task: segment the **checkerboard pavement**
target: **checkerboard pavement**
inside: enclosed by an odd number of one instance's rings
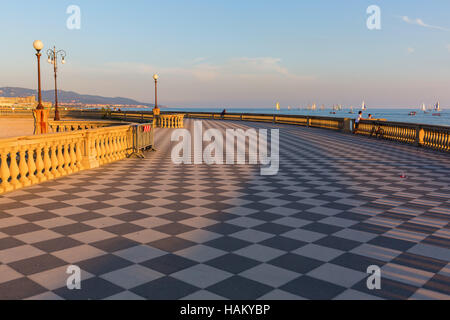
[[[129,159],[0,196],[0,299],[263,299],[450,299],[450,161],[448,155],[392,142],[352,136],[318,129],[256,123],[203,121],[204,128],[280,128],[280,170],[277,176],[260,176],[258,166],[240,165],[176,165],[171,162],[170,129],[158,129],[156,137],[159,151],[148,155],[146,159]],[[82,289],[70,291],[66,287],[68,265],[78,265],[82,271]],[[366,268],[375,264],[382,269],[382,290],[368,290]],[[187,127],[192,128],[194,122],[187,120]]]

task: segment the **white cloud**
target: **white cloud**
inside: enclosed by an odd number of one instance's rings
[[[288,69],[281,64],[281,59],[270,57],[256,57],[254,58],[244,57],[230,59],[222,64],[215,64],[207,62],[205,58],[197,58],[192,63],[182,67],[160,67],[146,64],[130,62],[116,62],[105,65],[104,72],[109,73],[150,75],[156,73],[181,76],[192,77],[198,80],[209,81],[221,77],[228,77],[243,78],[267,76],[275,76],[287,78],[297,78],[305,79],[311,77],[301,77],[294,74],[290,73]]]
[[[207,60],[207,58],[203,57],[198,57],[194,59],[193,62],[194,63],[201,63]]]
[[[401,19],[405,22],[409,24],[417,25],[426,28],[435,29],[445,31],[450,31],[450,29],[444,27],[426,24],[423,20],[419,18],[415,19],[411,19],[407,16],[402,16]]]
[[[277,58],[267,57],[262,57],[254,58],[243,57],[237,58],[231,60],[226,67],[244,74],[264,73],[268,73],[285,75],[289,75],[288,69],[281,65],[281,59]]]

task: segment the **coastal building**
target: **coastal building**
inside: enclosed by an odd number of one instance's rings
[[[34,108],[36,107],[38,103],[35,97],[36,96],[29,96],[27,97],[0,97],[0,107],[3,108]],[[51,108],[52,104],[51,102],[43,102],[44,107],[47,108]]]

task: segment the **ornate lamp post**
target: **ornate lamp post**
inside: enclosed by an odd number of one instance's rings
[[[158,106],[157,101],[157,84],[159,77],[156,73],[153,77],[153,78],[155,81],[155,107],[157,107]]]
[[[36,55],[37,59],[38,71],[38,104],[36,108],[37,110],[41,110],[45,108],[43,106],[42,104],[41,85],[40,66],[40,59],[41,55],[40,51],[43,49],[44,45],[41,40],[35,40],[33,44],[34,49],[37,51]]]
[[[44,134],[48,133],[48,127],[49,129],[48,120],[49,110],[44,109],[42,102],[41,84],[40,65],[40,61],[41,53],[40,53],[44,46],[41,40],[37,40],[33,42],[33,46],[37,52],[36,54],[38,66],[38,104],[36,108],[33,112],[35,123],[34,134]]]
[[[59,56],[61,59],[61,64],[65,64],[66,51],[62,50],[56,51],[56,47],[52,48],[54,49],[50,49],[47,51],[48,61],[49,63],[53,65],[54,69],[55,94],[55,115],[54,120],[59,122],[60,118],[58,106],[57,80],[58,60]]]

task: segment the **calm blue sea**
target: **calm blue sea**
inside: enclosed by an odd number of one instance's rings
[[[418,109],[394,108],[373,108],[364,111],[363,117],[367,118],[368,114],[372,114],[374,118],[381,118],[390,121],[415,123],[420,124],[426,124],[450,126],[450,109],[444,109],[438,112],[430,111],[426,113]],[[233,113],[247,113],[270,114],[295,115],[304,115],[319,116],[356,118],[359,110],[355,109],[353,114],[349,113],[349,109],[334,112],[337,114],[330,114],[331,109],[320,110],[290,109],[292,110],[284,109],[278,111],[272,108],[228,108],[226,112]],[[215,112],[219,113],[223,111],[223,108],[168,108],[164,107],[162,111],[198,112]],[[151,111],[153,108],[143,109],[128,108],[125,110],[136,111]],[[409,113],[413,111],[417,112],[415,116],[410,116]],[[433,115],[437,113],[441,115]]]
[[[373,115],[374,118],[381,118],[386,119],[389,121],[406,122],[450,126],[450,109],[444,109],[439,112],[441,116],[433,116],[433,111],[426,113],[419,110],[409,109],[404,108],[400,109],[374,108],[373,109],[369,109],[364,112],[364,117],[367,117],[369,113]],[[289,110],[283,109],[279,111],[269,108],[229,108],[226,112],[233,113],[253,113],[297,115],[312,115],[319,116],[342,117],[356,118],[358,110],[355,109],[355,114],[349,114],[349,110],[336,111],[336,114],[330,114],[331,110],[329,109],[312,111],[303,109],[302,110],[294,109]],[[204,112],[222,112],[223,108],[163,108],[162,111]],[[416,111],[416,116],[411,116],[407,115],[412,111]],[[139,111],[143,109],[135,109]]]

